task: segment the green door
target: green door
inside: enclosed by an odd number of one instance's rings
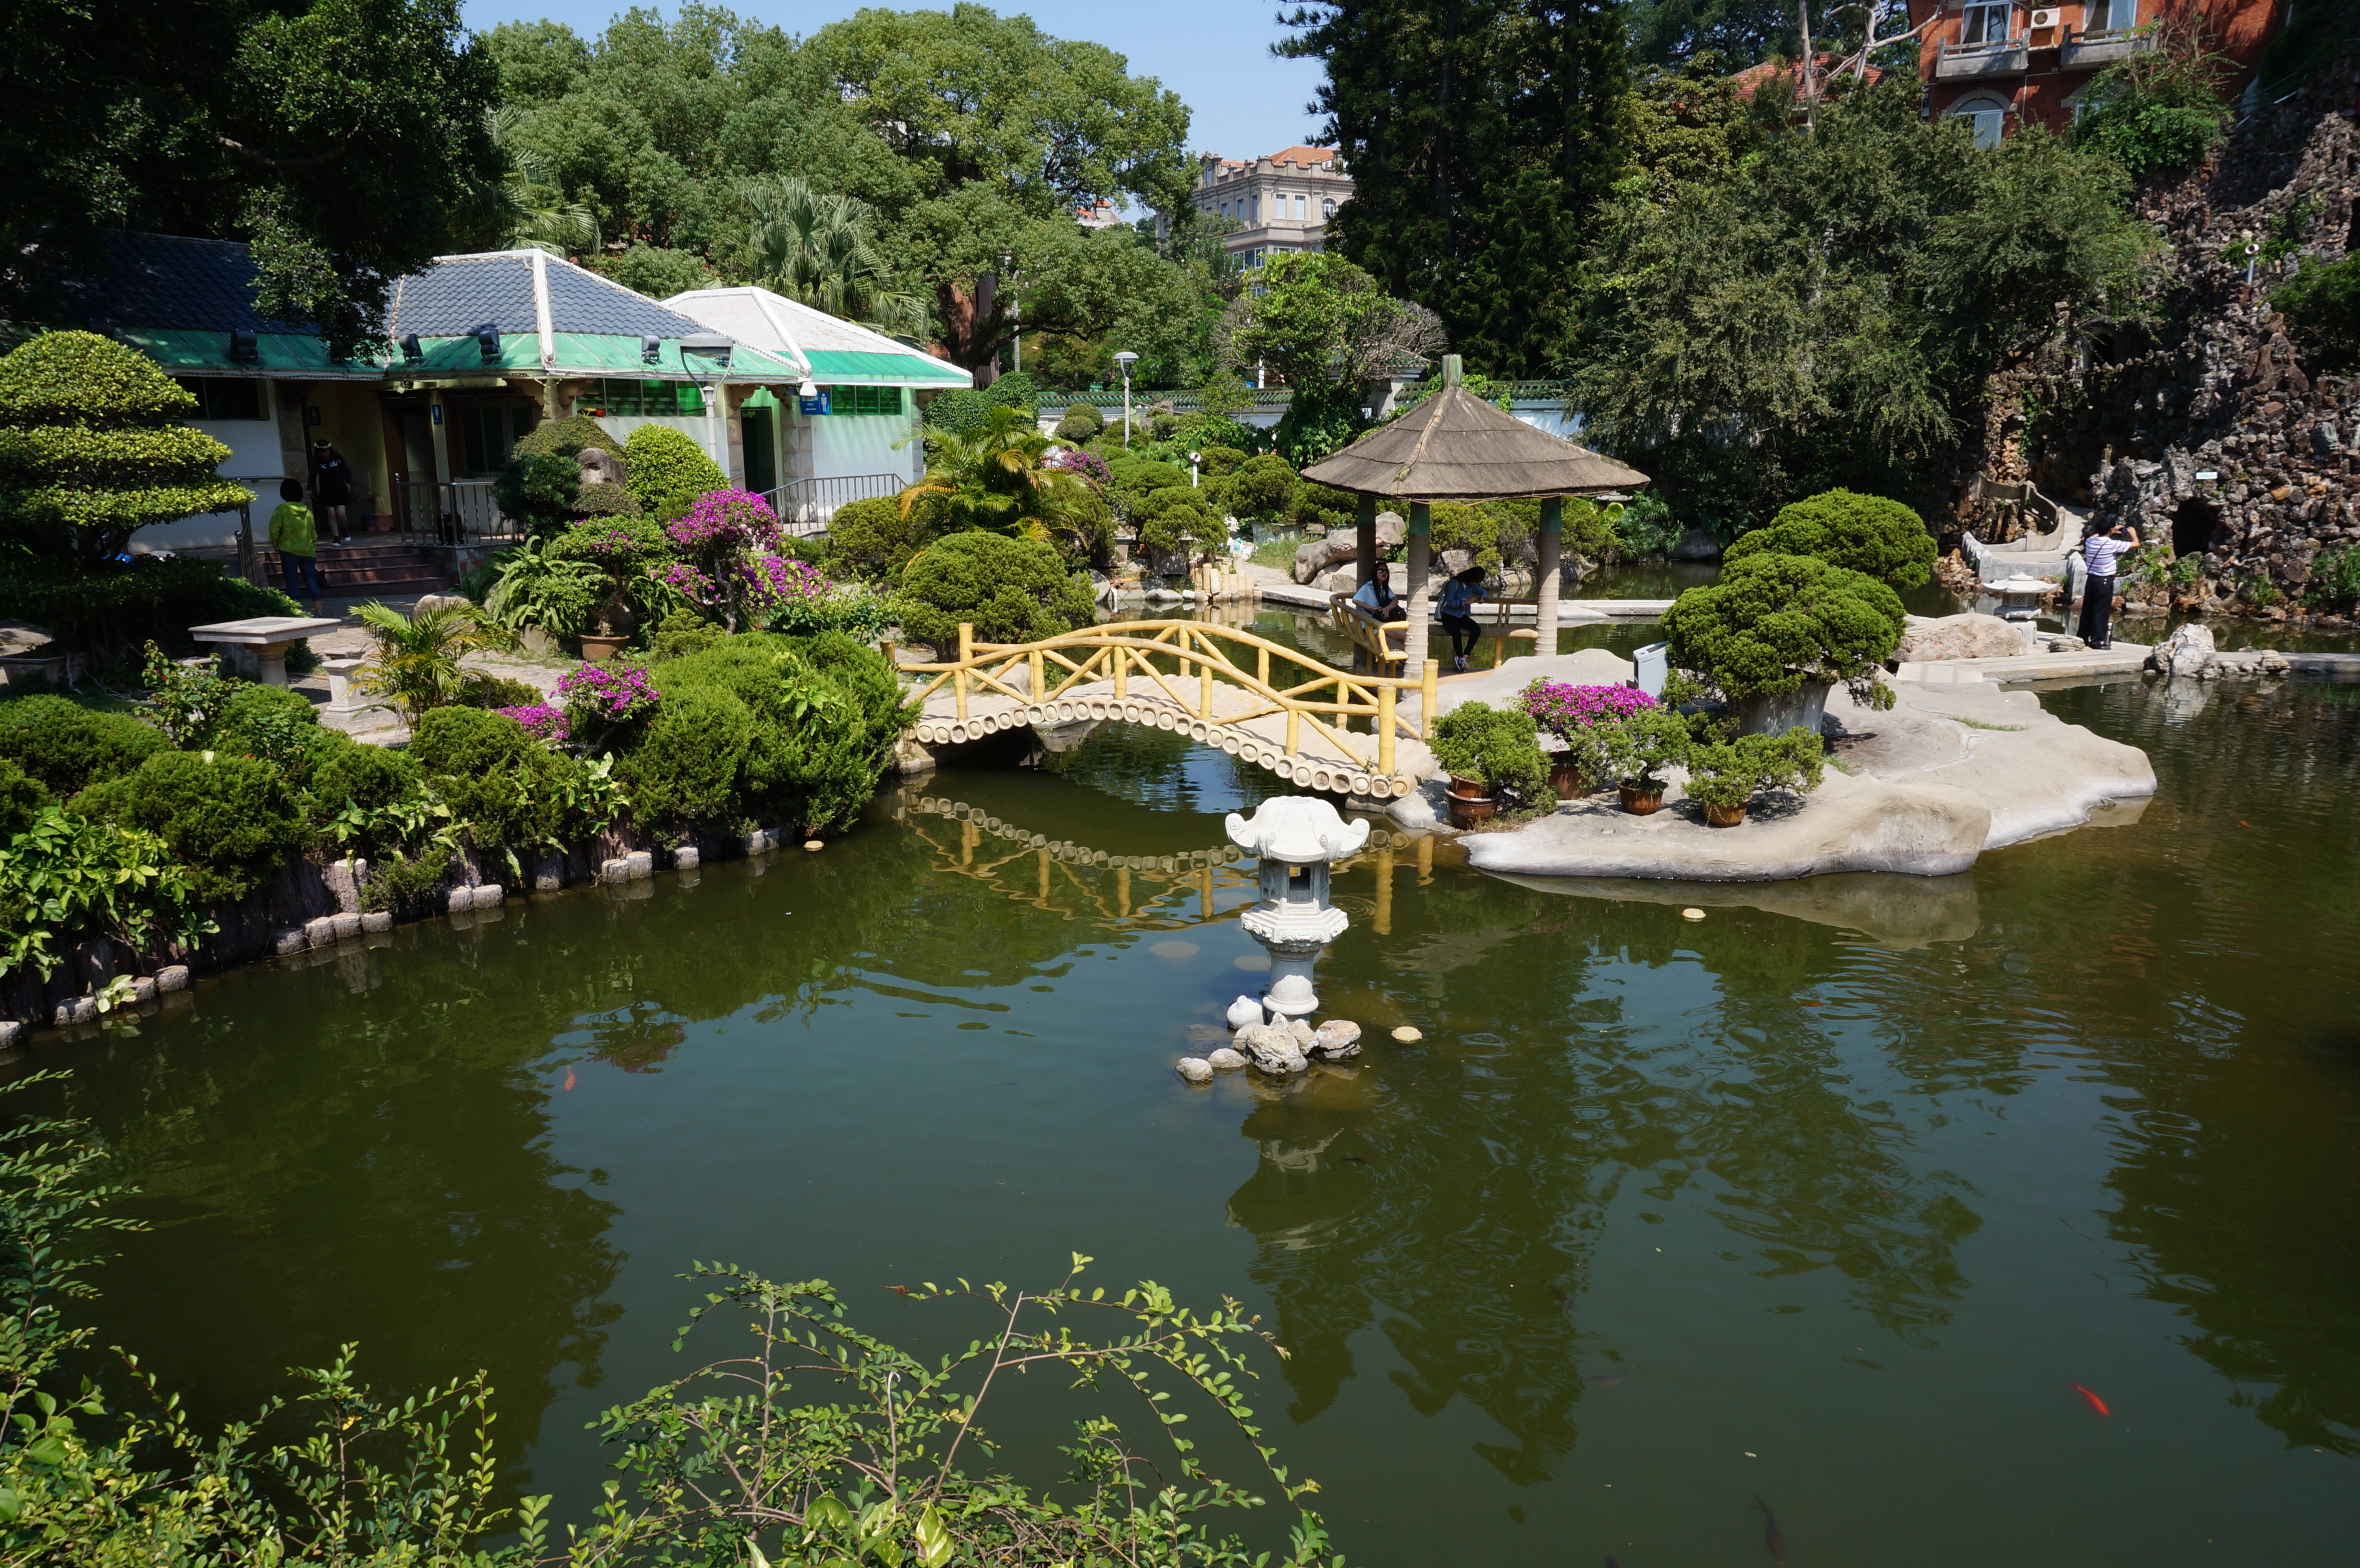
[[[773,424],[774,408],[770,407],[747,407],[740,409],[747,488],[759,495],[766,495],[777,487]]]

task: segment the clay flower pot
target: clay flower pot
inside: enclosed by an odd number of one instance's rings
[[[1453,825],[1464,829],[1488,820],[1496,813],[1498,803],[1496,798],[1487,792],[1487,787],[1482,781],[1452,775],[1446,794],[1446,800]]]
[[[1716,828],[1728,828],[1739,825],[1745,820],[1747,806],[1744,802],[1732,806],[1706,803],[1702,808],[1705,822],[1709,826]]]
[[[1559,751],[1552,754],[1549,774],[1549,783],[1560,800],[1576,800],[1589,793],[1579,774],[1574,752]]]
[[[603,664],[610,659],[626,647],[629,640],[628,636],[604,636],[585,633],[579,637],[584,661],[594,664]]]
[[[1624,781],[1619,786],[1621,804],[1626,813],[1641,815],[1651,814],[1661,809],[1666,787],[1660,783],[1644,784]]]

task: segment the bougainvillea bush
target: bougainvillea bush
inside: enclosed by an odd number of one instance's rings
[[[563,702],[569,742],[577,740],[587,752],[603,751],[645,725],[661,702],[660,692],[643,668],[585,664],[561,677],[556,689]]]
[[[516,721],[546,745],[563,748],[570,739],[570,726],[564,710],[544,703],[496,708],[492,711]]]
[[[1616,725],[1635,714],[1654,710],[1658,704],[1648,694],[1634,688],[1617,685],[1584,685],[1535,680],[1520,695],[1519,705],[1555,743],[1553,749],[1568,756],[1579,778],[1600,781],[1609,777],[1612,734]]]

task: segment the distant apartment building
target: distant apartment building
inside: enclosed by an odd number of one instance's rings
[[[1210,154],[1203,156],[1193,199],[1199,214],[1230,219],[1243,226],[1224,238],[1225,250],[1257,266],[1273,253],[1324,250],[1327,222],[1352,193],[1352,182],[1335,150],[1297,145],[1253,160],[1228,160]]]
[[[1921,35],[1920,71],[1931,115],[1961,117],[1972,123],[1979,144],[1988,147],[2028,123],[2065,131],[2082,108],[2091,82],[2105,66],[2156,45],[2155,26],[2186,8],[2199,16],[2208,35],[2205,46],[2234,60],[2241,73],[2232,88],[2245,87],[2280,19],[2281,0],[2074,0],[2052,5],[2017,4],[2013,0],[1909,0],[1910,21],[1933,24]]]

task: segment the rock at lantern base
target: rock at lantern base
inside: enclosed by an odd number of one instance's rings
[[[1226,1047],[1213,1051],[1207,1060],[1216,1073],[1227,1073],[1240,1071],[1248,1065],[1247,1058],[1235,1050]]]
[[[1257,999],[1241,994],[1230,1005],[1225,1016],[1231,1029],[1240,1029],[1265,1021],[1263,1005]]]
[[[1181,1077],[1193,1083],[1207,1083],[1214,1077],[1215,1069],[1207,1059],[1193,1057],[1183,1057],[1176,1062],[1175,1068]]]
[[[1253,1066],[1270,1073],[1292,1073],[1303,1072],[1307,1064],[1305,1052],[1298,1047],[1292,1026],[1256,1024],[1240,1029],[1233,1048],[1243,1053]]]

